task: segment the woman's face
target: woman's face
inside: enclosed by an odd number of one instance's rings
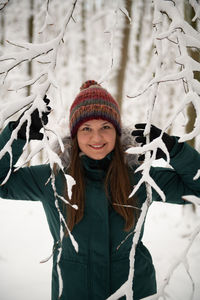
[[[77,132],[77,138],[79,147],[81,151],[89,157],[93,159],[98,160],[102,159],[109,153],[113,150],[115,146],[116,136],[116,131],[114,126],[109,122],[105,120],[93,119],[94,120],[87,121],[80,126]]]

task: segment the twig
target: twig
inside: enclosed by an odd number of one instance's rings
[[[149,88],[156,84],[164,83],[169,82],[173,82],[181,80],[183,80],[184,77],[179,77],[181,78],[173,79],[167,79],[157,80],[153,79],[151,84],[150,82],[146,88],[145,88],[140,92],[135,95],[131,96],[127,95],[128,98],[135,98],[140,96],[146,92],[148,89],[149,91]]]
[[[0,3],[0,10],[3,10],[7,4],[8,4],[9,0],[5,0],[4,4],[2,0],[2,3]]]
[[[6,40],[6,42],[12,45],[13,46],[14,46],[28,50],[31,50],[29,48],[21,45],[8,40]]]
[[[173,273],[181,263],[182,264],[185,266],[186,262],[186,257],[193,244],[194,241],[200,232],[200,223],[195,229],[191,235],[190,240],[190,241],[185,249],[179,257],[181,257],[180,258],[176,260],[174,264],[169,268],[167,275],[166,275],[162,285],[159,289],[158,293],[154,296],[153,295],[152,300],[158,300],[161,298],[159,297],[164,297],[165,291],[166,286],[168,285],[171,277]],[[191,276],[189,276],[192,282],[193,285],[193,279],[192,281]],[[186,267],[187,275],[188,273],[187,269]]]

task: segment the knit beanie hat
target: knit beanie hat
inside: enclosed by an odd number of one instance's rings
[[[73,138],[76,134],[78,129],[83,123],[93,119],[102,119],[112,123],[116,130],[119,135],[121,135],[121,121],[119,108],[118,104],[114,98],[103,88],[97,82],[93,80],[89,80],[84,83],[83,84],[80,89],[80,93],[76,97],[70,109],[70,117],[69,115],[71,137]]]

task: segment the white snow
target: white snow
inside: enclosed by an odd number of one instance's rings
[[[50,299],[51,273],[52,260],[41,264],[40,261],[50,255],[52,251],[52,239],[50,235],[44,212],[41,203],[34,203],[26,201],[0,200],[0,221],[1,235],[0,258],[0,295],[1,300],[21,300]],[[200,213],[199,209],[196,217],[190,215],[184,216],[183,212],[184,208],[181,206],[162,203],[153,203],[148,212],[143,242],[147,246],[152,254],[157,273],[158,287],[161,285],[170,267],[180,256],[189,243],[189,235],[199,222]],[[192,284],[184,268],[181,265],[174,273],[169,283],[168,291],[172,300],[188,300],[192,288]],[[188,255],[188,260],[190,267],[190,272],[195,284],[195,294],[193,300],[199,300],[200,290],[200,279],[199,275],[200,261],[200,235],[198,235],[191,248]]]

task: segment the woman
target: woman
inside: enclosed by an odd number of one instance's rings
[[[60,156],[65,166],[64,171],[54,165],[55,182],[50,180],[53,176],[49,165],[43,165],[21,168],[17,172],[13,172],[6,183],[1,186],[0,193],[1,198],[28,200],[40,200],[43,204],[50,230],[54,240],[52,282],[52,300],[61,299],[68,300],[103,300],[113,293],[127,280],[129,271],[129,254],[132,243],[132,235],[128,236],[133,230],[139,217],[141,207],[147,197],[144,183],[133,197],[129,199],[130,193],[141,177],[138,173],[134,174],[136,166],[133,162],[132,157],[125,160],[124,150],[129,145],[120,142],[128,139],[128,144],[131,139],[131,134],[122,135],[121,120],[118,105],[109,93],[94,81],[87,81],[82,87],[70,109],[70,127],[71,137],[66,139],[65,152]],[[175,137],[164,134],[163,139],[170,154],[172,169],[162,168],[152,168],[151,175],[166,196],[166,201],[178,204],[185,204],[181,197],[188,194],[200,196],[200,180],[192,180],[200,166],[200,155],[193,149],[185,143],[180,144]],[[138,300],[156,293],[155,271],[150,254],[142,242],[143,227],[136,250],[133,282],[134,300]],[[22,152],[26,137],[26,123],[24,123],[18,133],[18,139],[12,144],[13,164],[15,164]],[[39,132],[42,126],[38,111],[33,111],[29,139],[41,139],[43,134]],[[0,141],[2,149],[10,137],[12,131],[20,121],[7,125],[2,133]],[[7,153],[1,160],[0,170],[2,182],[9,171],[10,159]],[[72,199],[68,199],[68,192],[65,180],[64,172],[72,176],[77,181],[72,190]],[[136,141],[145,144],[145,138],[143,134],[145,125],[140,123],[132,133],[136,137]],[[152,126],[150,134],[150,141],[159,136],[161,132],[158,128]],[[78,245],[78,252],[76,252],[71,236],[66,229],[65,221]],[[159,195],[154,191],[152,200],[161,201]],[[48,105],[47,112],[43,114],[43,121],[47,124]],[[157,157],[165,157],[164,153],[160,150]],[[62,196],[69,201],[71,205],[64,203]],[[74,203],[78,206],[78,210],[73,208]],[[46,105],[50,102],[45,97]],[[64,232],[64,237],[60,233]]]

